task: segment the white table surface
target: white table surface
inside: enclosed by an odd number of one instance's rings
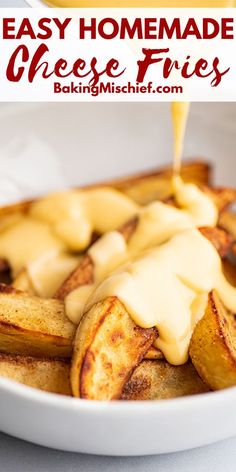
[[[142,472],[146,471],[151,472],[212,472],[231,472],[235,471],[236,457],[236,437],[207,447],[179,453],[157,456],[130,458],[117,458],[101,457],[59,452],[40,447],[15,439],[0,433],[0,471],[3,472],[72,472],[76,471],[91,472],[99,471],[106,472],[132,472],[130,471]],[[24,0],[0,0],[0,7],[21,7],[25,6]],[[236,112],[233,117],[236,118]]]

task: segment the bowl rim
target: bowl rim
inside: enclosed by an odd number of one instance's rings
[[[59,394],[45,392],[38,389],[21,384],[8,378],[0,377],[0,395],[2,391],[16,397],[48,407],[48,406],[74,412],[95,412],[100,413],[106,411],[110,413],[128,413],[133,414],[160,413],[168,411],[181,410],[183,407],[191,409],[195,407],[200,407],[204,404],[213,407],[222,403],[235,399],[236,391],[236,387],[231,387],[223,390],[192,395],[176,398],[156,401],[152,400],[144,401],[99,401],[79,399]]]
[[[38,8],[36,7],[46,8],[50,8],[49,6],[45,4],[42,0],[25,0],[26,3],[31,7]]]

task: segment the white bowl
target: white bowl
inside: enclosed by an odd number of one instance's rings
[[[0,125],[1,131],[0,154],[0,174],[1,196],[3,187],[6,199],[13,201],[18,195],[29,197],[35,188],[36,193],[60,186],[98,180],[149,168],[160,163],[166,163],[171,153],[171,134],[168,104],[76,104],[0,105]],[[0,430],[11,435],[42,445],[63,450],[106,455],[132,455],[155,454],[183,450],[208,444],[236,434],[236,388],[184,398],[154,402],[113,402],[109,403],[85,401],[41,392],[5,379],[0,379]],[[235,182],[236,109],[234,104],[197,104],[192,106],[186,142],[187,155],[195,155],[199,152],[216,162],[218,179],[222,184]],[[12,180],[13,186],[8,185]]]
[[[47,5],[41,0],[25,0],[28,5],[32,7],[48,7],[48,5]]]
[[[172,400],[168,400],[157,402],[96,402],[68,398],[62,396],[44,393],[15,383],[4,379],[0,379],[1,425],[1,430],[11,435],[48,447],[69,451],[103,455],[129,456],[134,455],[146,455],[177,451],[202,446],[231,436],[236,433],[236,388],[232,388],[225,391],[210,393]]]

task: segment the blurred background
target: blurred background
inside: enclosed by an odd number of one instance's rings
[[[170,107],[169,103],[113,103],[15,104],[0,104],[0,183],[1,187],[0,204],[59,188],[97,181],[153,168],[172,161],[172,136]],[[236,156],[236,103],[193,103],[191,107],[185,141],[184,158],[202,157],[214,163],[216,182],[222,185],[226,183],[235,186]]]

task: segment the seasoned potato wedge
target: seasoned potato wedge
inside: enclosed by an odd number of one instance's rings
[[[234,240],[235,241],[236,241],[236,213],[235,213],[231,211],[224,211],[220,216],[219,225],[231,234]],[[232,249],[232,253],[236,256],[236,242],[234,242]]]
[[[125,385],[123,390],[122,399],[125,400],[156,400],[167,399],[189,395],[197,394],[206,392],[209,390],[200,378],[193,365],[189,362],[186,364],[179,366],[173,366],[163,360],[150,361],[144,359],[134,371],[131,377]]]
[[[72,343],[75,332],[75,327],[67,318],[64,311],[64,304],[57,300],[50,300],[34,297],[15,290],[11,287],[0,285],[0,352],[16,354],[21,354],[40,357],[70,357],[72,350]]]
[[[234,316],[227,313],[217,295],[214,291],[209,294],[208,306],[202,319],[197,323],[192,336],[190,344],[190,357],[199,375],[211,389],[216,390],[225,388],[236,385],[236,325]]]
[[[143,172],[123,178],[119,178],[103,182],[99,182],[98,184],[87,185],[83,187],[85,190],[91,188],[96,188],[100,186],[108,186],[117,189],[134,199],[137,203],[145,205],[147,203],[157,199],[164,199],[170,195],[170,179],[172,175],[172,166],[167,166],[147,172]],[[207,185],[211,184],[211,166],[202,160],[197,159],[189,162],[188,161],[184,162],[181,169],[181,175],[184,181],[198,184]],[[0,218],[2,219],[4,227],[9,216],[9,221],[12,221],[20,215],[27,213],[31,204],[36,200],[29,200],[6,206],[0,208]],[[1,223],[0,225],[0,232],[1,230]]]
[[[224,211],[227,208],[234,202],[236,201],[236,190],[232,188],[227,187],[217,188],[204,187],[204,191],[212,198],[220,213]]]
[[[147,352],[144,357],[144,359],[155,360],[165,359],[163,354],[160,350],[153,346],[147,351]]]
[[[64,300],[67,295],[74,290],[79,287],[84,285],[88,285],[93,283],[94,277],[94,265],[92,260],[89,254],[85,254],[76,268],[66,279],[56,293],[54,297],[60,300]],[[129,221],[122,226],[119,231],[124,237],[127,242],[137,227],[138,219],[139,218],[135,217]]]
[[[220,218],[219,222],[220,226],[229,232],[233,237],[236,241],[236,213],[234,213],[230,211],[224,211],[220,216]]]
[[[202,227],[198,229],[213,245],[221,257],[221,258],[225,258],[231,250],[233,244],[233,240],[232,236],[223,229],[216,227]]]
[[[110,297],[105,300],[95,305],[82,319],[77,331],[74,346],[74,351],[72,359],[71,377],[72,391],[74,396],[94,400],[110,400],[120,398],[122,391],[124,385],[133,370],[140,362],[152,344],[157,335],[156,329],[143,329],[136,326],[125,309],[122,303],[115,297]]]
[[[70,362],[64,360],[50,359],[42,359],[30,357],[17,356],[2,354],[0,354],[0,376],[11,379],[22,384],[42,390],[53,393],[68,395],[71,395],[70,380]]]
[[[103,185],[109,185],[121,191],[141,205],[144,205],[155,200],[164,200],[170,197],[172,192],[171,183],[171,178],[173,174],[172,166],[168,166],[160,169],[149,172],[145,172],[132,176],[115,180],[108,182],[104,182]],[[211,167],[206,162],[199,160],[195,160],[195,161],[183,163],[181,170],[181,176],[185,182],[190,182],[198,184],[209,185],[211,180]]]

